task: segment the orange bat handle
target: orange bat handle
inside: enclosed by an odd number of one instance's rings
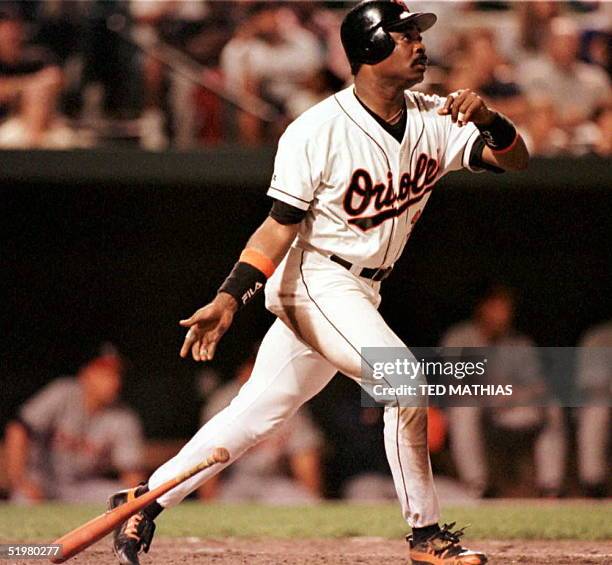
[[[211,455],[204,461],[178,476],[169,480],[152,490],[95,518],[71,531],[52,543],[60,546],[61,555],[51,558],[51,563],[62,563],[101,539],[129,518],[181,483],[214,464],[228,462],[230,453],[224,448],[216,448]]]

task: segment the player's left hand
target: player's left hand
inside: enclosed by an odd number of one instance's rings
[[[181,326],[189,328],[179,355],[184,358],[191,352],[194,361],[210,361],[214,356],[218,342],[225,333],[229,329],[238,306],[237,300],[225,292],[220,292],[211,303],[198,310],[190,317],[179,322]]]
[[[438,115],[451,115],[452,121],[461,127],[471,121],[477,125],[489,125],[495,117],[496,113],[488,108],[483,99],[476,93],[469,89],[455,91],[448,95],[444,106],[438,110]]]

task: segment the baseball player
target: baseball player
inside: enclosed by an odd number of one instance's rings
[[[118,401],[123,381],[124,363],[113,349],[105,346],[101,352],[81,366],[76,377],[61,377],[48,384],[21,407],[14,420],[7,425],[4,457],[11,489],[11,501],[19,503],[30,503],[46,499],[53,499],[68,502],[97,502],[109,492],[123,485],[136,485],[145,475],[141,472],[144,444],[141,423],[133,411]],[[119,474],[120,481],[111,479],[112,474]]]
[[[277,316],[262,343],[251,376],[230,405],[205,424],[177,455],[155,471],[145,486],[111,496],[111,508],[155,487],[205,458],[215,446],[226,446],[231,456],[228,465],[274,430],[323,388],[339,370],[363,384],[361,350],[365,347],[406,347],[378,313],[381,284],[390,274],[437,181],[448,172],[461,169],[525,169],[529,155],[513,124],[490,108],[473,91],[463,90],[442,98],[408,90],[423,80],[428,63],[422,34],[437,21],[433,13],[411,13],[403,3],[387,0],[372,0],[356,5],[344,18],[340,35],[354,75],[354,84],[319,103],[290,124],[280,139],[268,195],[274,200],[270,214],[250,238],[240,258],[212,301],[180,324],[188,329],[180,354],[198,361],[211,361],[223,334],[228,330],[237,311],[265,287],[266,307]],[[398,401],[388,403],[384,410],[384,444],[404,518],[412,528],[408,549],[413,564],[485,564],[487,556],[460,546],[461,530],[452,532],[453,525],[438,526],[439,510],[427,448],[427,410],[422,407],[402,407]],[[138,564],[138,550],[149,550],[156,516],[164,509],[175,505],[225,465],[217,465],[182,483],[122,525],[114,535],[114,550],[122,564]]]

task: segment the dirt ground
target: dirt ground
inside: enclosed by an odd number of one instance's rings
[[[406,546],[404,542],[362,537],[339,540],[287,540],[209,539],[188,538],[179,540],[155,539],[149,554],[141,556],[141,565],[192,563],[202,563],[220,565],[361,565],[369,564],[383,565],[408,565]],[[471,541],[467,546],[485,550],[489,556],[489,563],[497,565],[519,564],[526,565],[612,565],[612,542],[532,541],[481,542]],[[112,554],[107,539],[68,561],[75,565],[113,565],[117,563]],[[12,562],[16,565],[28,565],[41,564],[41,560]]]

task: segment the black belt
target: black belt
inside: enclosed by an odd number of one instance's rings
[[[352,263],[335,255],[333,255],[329,258],[334,262],[342,266],[356,275],[362,277],[378,282],[386,279],[392,271],[393,267],[381,268],[362,268],[361,271],[356,272],[351,269],[355,266]]]

